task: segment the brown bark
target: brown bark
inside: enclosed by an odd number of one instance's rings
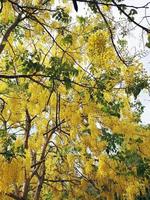
[[[42,188],[45,176],[45,163],[43,163],[40,170],[41,170],[41,174],[42,175],[38,176],[38,185],[36,189],[34,200],[39,200],[40,199],[40,195]]]
[[[30,115],[28,111],[28,109],[26,109],[26,117],[25,130],[25,137],[24,146],[26,150],[28,147],[28,140],[30,135],[31,123],[32,119],[31,121]]]
[[[23,18],[21,18],[21,14],[19,14],[13,24],[11,24],[11,25],[7,30],[3,37],[3,38],[0,44],[0,55],[4,49],[6,45],[6,41],[7,42],[9,37],[11,33],[16,27],[19,23],[19,22],[23,20]]]

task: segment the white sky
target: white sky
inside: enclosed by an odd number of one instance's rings
[[[144,67],[150,76],[150,49],[146,48],[143,44],[141,40],[141,33],[142,33],[140,29],[136,29],[130,34],[129,39],[129,46],[131,50],[132,48],[136,47],[140,49],[144,51],[142,52],[146,52],[146,56],[142,56],[144,57],[141,59],[140,59],[144,66]],[[149,124],[150,122],[150,94],[144,92],[140,95],[140,99],[145,107],[144,112],[142,116],[142,122],[145,124]],[[134,0],[133,3],[133,5],[140,6],[145,4],[149,2],[148,0]],[[145,14],[145,9],[141,9],[140,8],[139,13],[136,18],[138,22],[140,22]],[[147,27],[148,28],[150,28],[150,19],[149,17],[149,22],[145,19],[140,23],[143,25]],[[146,15],[150,16],[150,8],[146,10]],[[131,0],[127,0],[125,1],[129,4],[131,4],[132,1]],[[148,6],[150,7],[150,3]],[[145,34],[144,37],[146,36]]]

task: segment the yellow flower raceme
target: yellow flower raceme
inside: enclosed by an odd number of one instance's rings
[[[24,179],[23,167],[23,163],[21,157],[14,158],[11,162],[6,161],[1,155],[0,160],[1,165],[0,168],[0,192],[8,192],[12,190],[13,184],[19,185],[18,186],[22,184]],[[13,174],[12,172],[13,170]]]
[[[103,31],[97,31],[91,35],[88,40],[87,51],[90,61],[101,68],[107,70],[107,69],[111,69],[113,65],[113,61],[115,61],[115,56],[112,47],[108,45],[109,35],[107,32]],[[111,63],[110,61],[111,59]]]

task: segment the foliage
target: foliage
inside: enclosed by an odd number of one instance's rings
[[[149,163],[150,147],[150,127],[141,126],[140,118],[144,108],[139,101],[138,97],[142,90],[149,90],[149,78],[139,61],[135,60],[127,66],[118,56],[112,44],[110,33],[106,24],[98,13],[93,14],[93,17],[83,16],[71,17],[72,13],[71,9],[72,3],[64,2],[58,8],[55,1],[42,1],[38,0],[20,1],[6,0],[1,2],[0,27],[2,35],[0,47],[0,172],[0,199],[7,200],[15,199],[20,200],[82,200],[86,199],[99,200],[133,200],[148,199],[150,195],[149,189],[150,167]],[[136,15],[135,11],[131,9],[130,16]],[[108,8],[106,14],[111,15]],[[90,7],[95,11],[96,7]],[[114,24],[109,21],[110,26]],[[123,47],[127,45],[124,41]]]

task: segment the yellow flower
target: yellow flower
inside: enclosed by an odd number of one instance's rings
[[[39,4],[39,0],[32,0],[32,4],[35,6],[37,6]]]
[[[102,155],[99,157],[99,161],[97,173],[97,178],[100,179],[102,177],[106,177],[107,176],[108,168],[107,159],[106,155]]]
[[[23,139],[20,137],[18,137],[15,142],[15,149],[16,149],[22,145],[23,143]]]
[[[108,102],[110,102],[112,99],[112,97],[110,93],[108,92],[104,92],[104,99]]]
[[[93,169],[92,165],[93,163],[92,159],[90,159],[90,160],[86,162],[85,167],[85,173],[89,175],[89,173],[90,175]]]
[[[5,92],[5,91],[7,88],[7,84],[4,82],[3,81],[0,85],[0,92]]]
[[[110,6],[106,5],[103,6],[103,11],[105,12],[109,12],[111,8]]]

